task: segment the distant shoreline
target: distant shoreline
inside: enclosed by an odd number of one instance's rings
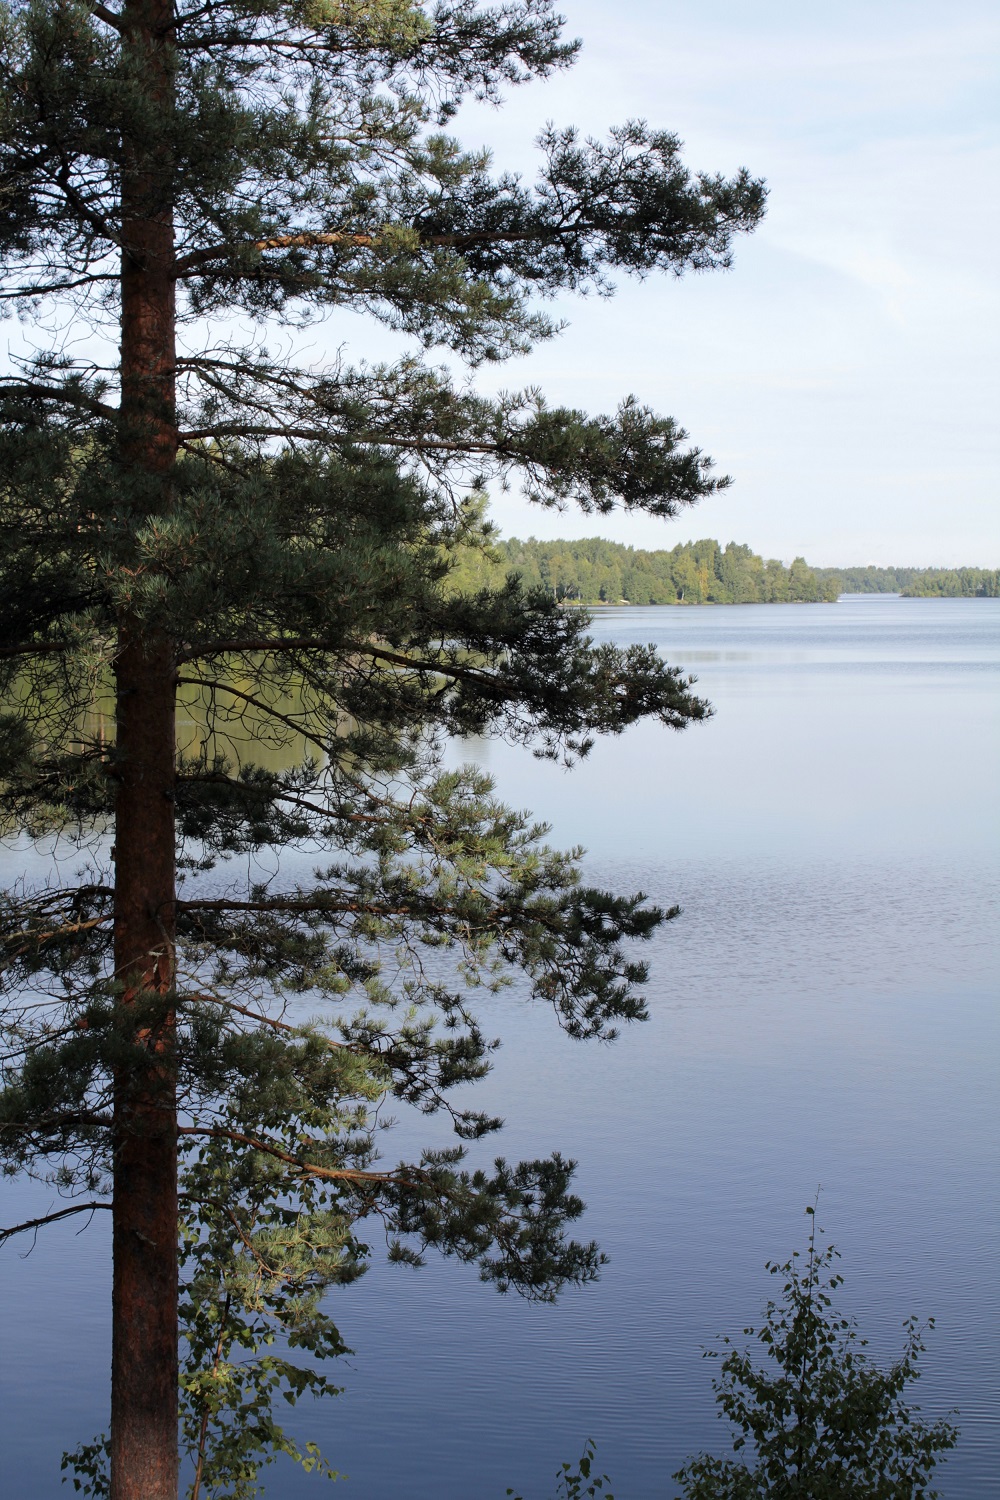
[[[1000,597],[1000,570],[973,568],[850,567],[828,568],[810,566],[802,556],[787,564],[755,554],[748,545],[729,542],[724,546],[712,539],[679,544],[671,550],[645,551],[597,537],[566,541],[494,540],[487,536],[479,546],[463,546],[453,550],[447,588],[460,593],[502,588],[511,574],[519,576],[523,589],[544,590],[561,605],[591,607],[834,602],[844,594],[899,595],[905,597]]]
[[[846,599],[935,600],[999,597],[988,595],[907,594],[900,591],[843,591],[837,598],[814,601],[793,600],[775,601],[741,601],[740,605],[755,605],[760,606],[774,603],[792,605],[824,603],[836,603]],[[732,603],[721,604],[716,601],[680,601],[662,604],[636,604],[626,599],[596,603],[585,603],[578,600],[559,600],[559,607],[571,609],[577,608],[592,611],[601,611],[622,608],[637,608],[676,609],[733,607]]]

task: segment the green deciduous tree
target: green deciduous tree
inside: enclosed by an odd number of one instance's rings
[[[906,1398],[906,1388],[919,1376],[918,1361],[924,1346],[916,1319],[908,1320],[903,1354],[885,1370],[870,1359],[853,1320],[835,1311],[833,1295],[844,1279],[832,1269],[838,1256],[832,1245],[817,1246],[814,1209],[808,1209],[812,1224],[806,1254],[766,1268],[783,1281],[781,1299],[767,1304],[763,1326],[744,1330],[762,1346],[763,1365],[726,1338],[724,1352],[708,1351],[710,1357],[720,1359],[720,1376],[712,1383],[721,1413],[735,1430],[735,1460],[702,1455],[690,1461],[676,1476],[686,1500],[934,1500],[929,1482],[940,1455],[955,1445],[958,1431],[946,1420],[928,1424]]]
[[[724,549],[712,539],[678,545],[670,551],[648,552],[596,537],[562,542],[496,540],[488,548],[458,547],[449,587],[467,589],[485,584],[501,585],[508,571],[517,573],[524,584],[546,587],[560,600],[588,604],[627,602],[640,605],[710,603],[835,602],[840,591],[836,578],[818,574],[798,558],[789,569],[776,560],[766,562],[744,545],[729,543]]]
[[[482,775],[442,769],[443,737],[491,731],[567,759],[645,716],[679,729],[707,711],[685,678],[648,649],[593,648],[581,622],[515,581],[465,592],[445,587],[454,549],[481,536],[481,498],[489,479],[517,475],[535,502],[672,515],[722,484],[676,423],[629,399],[610,417],[552,408],[534,391],[486,400],[412,354],[390,366],[306,365],[269,351],[263,336],[347,307],[471,364],[520,352],[556,330],[537,300],[566,289],[610,290],[609,276],[727,266],[732,238],[761,217],[762,185],[687,171],[675,136],[629,123],[601,142],[549,127],[533,187],[443,133],[458,103],[566,67],[575,55],[548,0],[178,0],[14,0],[0,8],[0,226],[5,298],[47,337],[0,381],[0,782],[6,830],[79,839],[79,872],[3,896],[5,1083],[0,1112],[4,1167],[53,1179],[70,1199],[60,1215],[110,1208],[114,1255],[110,1497],[175,1500],[178,1480],[178,1401],[201,1492],[252,1493],[262,1458],[294,1446],[275,1425],[269,1396],[310,1384],[268,1341],[334,1354],[340,1344],[319,1303],[324,1289],[364,1268],[363,1223],[383,1222],[395,1255],[412,1261],[430,1246],[478,1265],[485,1279],[539,1298],[595,1275],[599,1252],[566,1236],[581,1207],[560,1158],[470,1170],[461,1146],[500,1122],[452,1104],[450,1090],[486,1073],[492,1043],[474,1014],[475,991],[518,971],[573,1037],[603,1036],[642,1014],[642,966],[626,952],[670,913],[581,885],[576,859],[545,848],[542,830],[498,804]],[[454,1119],[456,1148],[387,1167],[376,1153],[377,1105],[388,1095]],[[100,1444],[77,1456],[77,1478],[102,1486]],[[188,1362],[178,1370],[178,1246]],[[300,851],[268,875],[253,857],[271,849]]]

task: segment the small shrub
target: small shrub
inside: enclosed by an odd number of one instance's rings
[[[923,1329],[913,1317],[906,1322],[904,1351],[888,1369],[879,1368],[865,1353],[867,1341],[859,1336],[854,1320],[836,1312],[832,1296],[844,1279],[832,1269],[839,1255],[833,1246],[818,1247],[814,1208],[809,1208],[810,1237],[804,1258],[798,1251],[784,1264],[767,1264],[768,1272],[784,1279],[780,1300],[768,1302],[762,1327],[743,1330],[762,1345],[766,1357],[761,1365],[726,1337],[721,1350],[706,1351],[708,1357],[721,1360],[719,1377],[713,1381],[716,1403],[737,1434],[732,1442],[737,1459],[698,1455],[674,1475],[685,1500],[902,1500],[933,1500],[938,1493],[927,1486],[941,1454],[955,1446],[959,1432],[948,1420],[928,1424],[904,1397],[905,1388],[919,1376],[918,1359],[924,1349]]]

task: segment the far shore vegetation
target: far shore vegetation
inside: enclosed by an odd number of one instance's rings
[[[789,565],[755,554],[748,545],[706,539],[677,545],[671,550],[645,551],[597,537],[577,540],[549,541],[511,539],[494,542],[487,551],[460,548],[450,581],[458,592],[498,586],[510,572],[518,574],[526,587],[542,587],[567,604],[593,605],[612,604],[652,605],[833,602],[843,593],[900,593],[909,597],[1000,597],[1000,570],[894,567],[815,568],[799,557]]]

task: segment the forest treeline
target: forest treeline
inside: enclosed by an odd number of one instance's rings
[[[628,603],[637,605],[780,602],[816,602],[836,599],[841,586],[824,580],[799,557],[788,567],[776,560],[764,560],[747,546],[730,542],[725,548],[712,539],[680,544],[668,551],[644,551],[600,538],[562,541],[521,540],[514,538],[494,543],[490,555],[468,550],[459,557],[452,577],[455,586],[463,590],[499,584],[510,571],[520,574],[526,586],[544,587],[562,601],[591,605]]]
[[[900,593],[906,597],[1000,597],[1000,570],[965,567],[956,569],[895,567],[883,568],[869,566],[838,569],[815,569],[817,575],[824,579],[836,579],[842,592],[859,593]]]
[[[1000,572],[980,569],[850,568],[814,568],[798,557],[790,565],[755,554],[748,545],[731,542],[724,546],[711,538],[677,545],[672,550],[646,551],[600,538],[558,541],[510,539],[494,542],[489,552],[461,548],[451,578],[452,587],[463,592],[501,584],[508,573],[518,573],[527,587],[543,587],[561,601],[590,605],[627,603],[641,605],[834,602],[842,592],[900,592],[912,596],[1000,595]]]

